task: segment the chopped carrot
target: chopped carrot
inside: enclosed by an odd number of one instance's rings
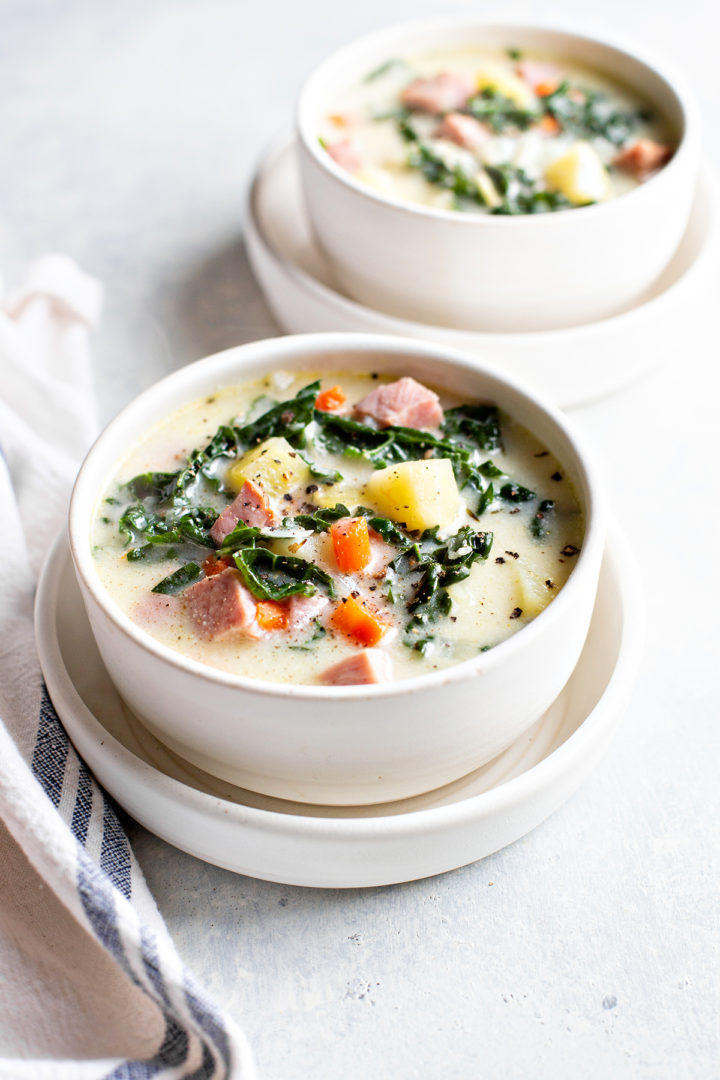
[[[209,577],[220,573],[234,565],[234,562],[230,556],[218,556],[214,553],[208,556],[202,563],[202,568],[206,576]]]
[[[272,600],[260,600],[257,605],[256,615],[258,626],[263,630],[282,630],[287,628],[288,622],[288,614],[286,605]]]
[[[556,118],[548,114],[545,114],[540,121],[538,127],[545,133],[551,135],[558,134],[561,130],[561,126]]]
[[[339,113],[329,114],[329,119],[331,123],[338,127],[348,127],[350,122],[347,114]]]
[[[540,97],[546,97],[554,93],[558,89],[559,83],[556,81],[545,81],[538,83],[535,87],[535,93]]]
[[[339,385],[333,387],[318,394],[315,404],[317,410],[327,412],[331,412],[341,407],[346,401],[346,396]]]
[[[371,556],[371,550],[369,533],[367,521],[363,516],[358,518],[342,518],[331,526],[330,532],[338,568],[344,573],[351,573],[363,570],[369,563]]]
[[[387,623],[383,622],[365,603],[350,596],[345,599],[336,608],[330,619],[340,631],[364,645],[373,646],[379,642],[389,628]]]

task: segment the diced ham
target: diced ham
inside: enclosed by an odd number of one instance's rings
[[[462,113],[453,112],[446,115],[435,134],[437,138],[448,140],[466,149],[475,150],[485,143],[489,137],[489,132],[476,118]]]
[[[355,415],[361,418],[369,417],[375,420],[380,427],[395,426],[402,426],[426,429],[439,426],[445,418],[437,394],[410,377],[404,377],[395,382],[378,386],[356,404],[354,409]]]
[[[362,572],[363,576],[378,578],[384,577],[388,565],[397,555],[396,549],[384,541],[380,535],[371,529],[369,533],[370,539],[370,560]]]
[[[326,609],[329,603],[328,597],[320,593],[310,596],[294,595],[286,602],[288,619],[287,626],[288,631],[297,631],[305,628]]]
[[[274,515],[262,491],[250,481],[245,481],[239,493],[233,502],[219,516],[214,523],[210,531],[210,537],[220,546],[226,536],[230,534],[239,521],[243,521],[246,525],[262,527],[271,524],[274,519]]]
[[[237,570],[227,569],[221,573],[204,579],[187,589],[184,595],[187,603],[188,612],[200,635],[207,640],[218,641],[239,634],[256,638],[262,636],[256,621],[256,603],[252,595],[244,585]]]
[[[327,669],[319,675],[319,680],[326,685],[347,685],[370,684],[391,681],[393,674],[392,661],[388,654],[378,649],[367,648],[343,660]]]
[[[362,161],[348,139],[344,139],[333,143],[326,144],[325,148],[330,157],[342,168],[351,173],[358,173],[362,167]]]
[[[475,89],[473,81],[469,77],[453,73],[444,72],[432,77],[416,79],[405,88],[401,95],[402,104],[409,109],[438,115],[455,110],[464,105]]]
[[[613,165],[631,174],[639,180],[644,180],[653,172],[668,161],[672,156],[673,152],[672,148],[648,138],[640,138],[631,145],[622,150],[620,154],[613,160]]]
[[[560,84],[562,80],[562,73],[554,64],[540,60],[524,59],[517,64],[516,71],[517,75],[529,84],[535,93],[544,96],[553,92]]]

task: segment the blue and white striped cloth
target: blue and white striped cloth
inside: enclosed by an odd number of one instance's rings
[[[0,297],[0,766],[0,1044],[8,1055],[0,1059],[1,1080],[108,1080],[253,1078],[254,1066],[245,1038],[184,967],[145,883],[113,804],[71,746],[42,682],[33,640],[32,603],[39,564],[65,517],[70,485],[79,460],[96,433],[86,332],[98,316],[100,287],[63,256],[50,256],[33,265],[24,290]]]

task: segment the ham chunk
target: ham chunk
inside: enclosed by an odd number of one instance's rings
[[[644,180],[653,172],[668,161],[672,156],[673,152],[672,148],[648,138],[640,138],[623,150],[613,161],[613,165],[629,173],[639,180]]]
[[[287,629],[292,632],[304,629],[328,607],[329,601],[328,597],[320,593],[310,596],[295,595],[286,600],[287,616]]]
[[[526,59],[520,61],[516,68],[517,75],[530,85],[534,92],[540,96],[546,96],[556,90],[562,81],[562,75],[559,69],[552,63],[536,60]]]
[[[488,130],[474,117],[460,113],[453,112],[446,115],[435,134],[437,138],[448,140],[464,148],[471,150],[476,150],[487,141],[489,134]]]
[[[237,570],[231,568],[211,577],[206,578],[188,588],[185,593],[188,612],[200,635],[209,641],[221,641],[238,634],[256,638],[262,636],[256,621],[256,603],[252,595],[244,585]]]
[[[264,495],[260,489],[250,481],[245,481],[239,493],[231,504],[222,512],[214,523],[210,531],[211,538],[220,546],[241,519],[247,525],[261,527],[272,524],[274,516]]]
[[[325,148],[330,157],[342,168],[353,174],[359,172],[362,166],[362,161],[348,139],[344,139],[333,143],[326,144]]]
[[[424,429],[437,427],[443,422],[444,416],[437,394],[410,377],[404,377],[395,382],[378,386],[359,402],[355,406],[354,412],[357,417],[374,419],[380,427],[395,426],[404,426]]]
[[[402,104],[409,109],[438,115],[455,110],[464,105],[475,89],[472,80],[466,76],[444,72],[432,77],[416,79],[405,88],[401,95]]]
[[[319,675],[319,681],[327,685],[349,685],[370,684],[391,681],[393,675],[392,660],[386,653],[378,649],[367,648],[343,660],[327,669]]]

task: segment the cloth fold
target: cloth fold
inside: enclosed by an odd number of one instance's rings
[[[114,807],[70,744],[43,684],[33,640],[32,607],[36,579],[46,551],[64,523],[70,489],[80,459],[98,431],[87,332],[98,320],[101,286],[64,256],[52,255],[33,263],[23,288],[0,298],[0,564],[5,569],[0,594],[0,885],[0,1065],[2,1080],[92,1080],[148,1077],[246,1080],[255,1076],[251,1053],[241,1032],[207,995],[182,963],[146,885]]]

